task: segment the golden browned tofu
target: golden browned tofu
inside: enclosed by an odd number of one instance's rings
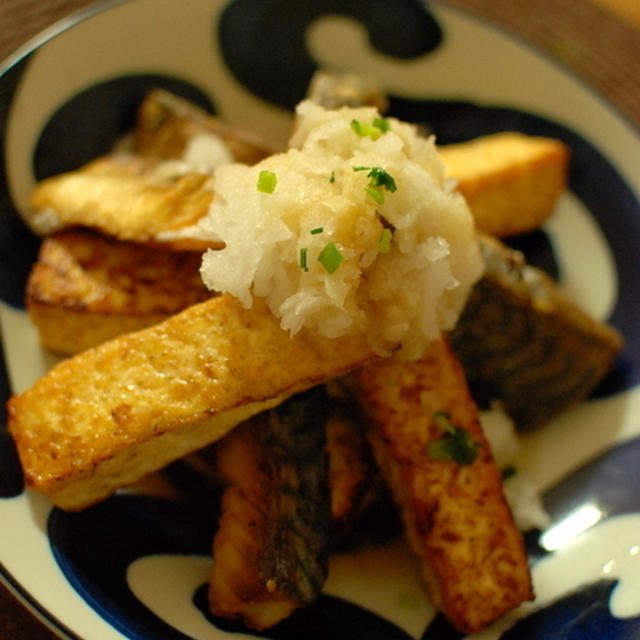
[[[211,136],[220,140],[233,160],[247,164],[254,164],[274,151],[262,137],[254,132],[229,125],[219,118],[212,115],[185,99],[160,89],[155,89],[147,95],[140,107],[132,141],[134,153],[168,159],[181,157],[190,143],[198,136]]]
[[[559,140],[508,132],[481,137],[464,143],[444,145],[438,149],[445,165],[447,176],[457,180],[459,190],[466,198],[479,230],[498,237],[503,237],[532,230],[539,227],[552,214],[558,198],[566,187],[569,156],[568,148]]]
[[[16,443],[28,486],[49,495],[54,502],[65,509],[81,509],[180,457],[217,440],[238,423],[300,391],[347,372],[374,359],[365,338],[324,339],[303,331],[293,337],[279,327],[278,320],[257,301],[251,309],[244,309],[234,297],[222,295],[192,306],[154,326],[117,338],[59,363],[24,393],[13,396],[8,403],[8,427]]]
[[[523,541],[503,496],[501,477],[479,423],[476,408],[467,389],[462,369],[445,341],[436,341],[419,361],[410,364],[389,358],[357,372],[360,398],[372,421],[371,440],[375,457],[398,505],[409,544],[419,559],[427,588],[433,603],[457,629],[464,633],[478,631],[520,603],[533,597]]]
[[[160,244],[168,247],[201,250],[208,246],[223,246],[218,242],[208,242],[175,236],[176,231],[194,224],[207,213],[213,198],[212,179],[209,174],[188,170],[183,165],[122,152],[102,156],[78,170],[45,179],[37,185],[31,199],[32,212],[27,221],[35,232],[44,235],[69,227],[80,226],[92,228],[121,240]]]
[[[319,596],[327,575],[331,526],[327,464],[324,452],[327,400],[322,386],[295,396],[276,408],[240,425],[216,445],[216,467],[219,476],[227,486],[222,496],[220,520],[213,541],[213,565],[209,589],[210,609],[215,615],[241,619],[246,626],[261,630],[272,626],[287,617],[296,609],[312,603]]]
[[[74,354],[122,334],[150,326],[212,295],[203,284],[199,274],[200,254],[193,252],[159,251],[137,244],[122,242],[85,230],[65,231],[44,239],[36,262],[31,270],[26,289],[26,305],[31,319],[38,329],[41,343],[45,347],[63,354]]]

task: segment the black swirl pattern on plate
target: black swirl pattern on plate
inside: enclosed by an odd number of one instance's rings
[[[304,97],[312,75],[319,67],[307,49],[305,38],[307,28],[320,17],[331,14],[349,17],[361,23],[367,31],[371,45],[379,52],[400,59],[416,58],[438,48],[443,38],[441,27],[426,8],[426,3],[413,0],[370,0],[364,4],[361,0],[257,0],[236,0],[228,5],[222,15],[218,27],[218,36],[225,62],[238,81],[256,95],[275,105],[291,109]]]
[[[70,583],[97,612],[128,637],[137,640],[183,640],[186,636],[172,628],[138,601],[127,585],[127,568],[137,559],[157,554],[208,555],[217,512],[210,502],[200,503],[201,486],[194,486],[193,501],[179,502],[148,496],[120,495],[79,513],[67,513],[55,508],[49,517],[48,532],[54,556]],[[640,448],[640,437],[607,452],[570,475],[545,495],[545,503],[554,524],[560,522],[582,504],[597,504],[607,517],[640,512],[640,500],[636,492],[627,490],[634,487]],[[602,640],[633,640],[640,637],[640,617],[617,619],[610,614],[608,602],[614,583],[609,579],[587,585],[577,585],[575,590],[530,617],[519,622],[502,637],[535,640],[563,637],[585,640],[596,637]],[[296,612],[287,620],[258,636],[278,640],[342,638],[366,637],[370,640],[407,640],[408,635],[390,622],[343,599],[324,594],[315,605]],[[215,627],[229,632],[248,633],[240,623],[211,616],[207,610],[206,585],[202,585],[191,594],[185,594]],[[437,615],[422,635],[423,640],[457,640],[463,636]],[[537,545],[539,531],[527,535],[529,557],[533,564],[547,553]],[[184,477],[181,489],[190,495]],[[584,632],[596,629],[596,634]]]
[[[609,601],[612,592],[619,582],[615,580],[604,579],[584,586],[531,616],[519,621],[508,631],[502,635],[502,640],[541,640],[545,638],[555,638],[571,640],[579,640],[593,638],[600,640],[640,640],[640,618],[614,618],[609,612]]]
[[[24,299],[24,288],[31,265],[36,256],[40,241],[31,234],[18,213],[11,199],[7,175],[7,159],[4,153],[0,154],[0,300],[16,307],[22,307]],[[0,150],[5,148],[6,129],[13,98],[22,76],[28,65],[28,56],[7,71],[0,79]]]
[[[197,503],[179,503],[143,496],[117,496],[79,514],[52,510],[48,527],[53,553],[65,575],[85,600],[112,625],[133,639],[181,640],[187,638],[140,604],[126,584],[126,569],[135,559],[157,553],[209,554],[213,511]],[[427,54],[440,44],[444,34],[423,3],[412,0],[374,0],[365,6],[356,0],[296,1],[235,0],[224,12],[219,33],[224,57],[239,83],[267,102],[290,108],[303,97],[310,77],[317,66],[303,43],[304,28],[317,18],[331,12],[356,18],[366,27],[373,47],[400,60]],[[512,109],[432,99],[425,93],[424,99],[412,101],[392,95],[391,112],[399,117],[428,124],[443,143],[467,139],[491,131],[508,129],[560,137],[574,150],[570,186],[598,221],[614,253],[621,291],[612,319],[628,341],[624,355],[607,384],[607,392],[619,391],[640,382],[640,330],[636,325],[640,286],[635,275],[640,236],[638,202],[613,166],[591,144],[571,130],[537,116]],[[159,76],[126,76],[88,89],[53,114],[43,131],[34,158],[34,174],[39,178],[76,166],[105,150],[130,124],[135,103],[151,84],[172,90],[203,104],[203,92],[178,80]],[[539,618],[522,621],[510,637],[542,638],[557,637],[622,639],[639,637],[640,622],[636,617],[621,624],[611,618],[605,605],[613,584],[605,581],[585,589],[540,612]],[[639,439],[609,453],[577,473],[574,490],[570,478],[549,494],[555,519],[588,496],[575,494],[587,485],[598,491],[614,482],[616,490],[599,497],[609,514],[639,510],[634,490]],[[281,639],[308,637],[309,628],[323,629],[322,637],[366,637],[372,640],[404,640],[406,634],[388,622],[343,600],[326,596],[316,606],[295,616],[278,631]],[[9,194],[4,156],[0,154],[0,299],[20,309],[27,274],[39,245],[18,217]],[[28,56],[3,74],[0,85],[0,143],[4,147],[8,115],[15,91],[28,67]],[[531,260],[553,272],[557,267],[549,240],[541,234],[521,239]],[[426,639],[453,640],[461,636],[438,616],[422,636]],[[10,472],[1,476],[2,496],[15,495],[22,489],[21,477]],[[11,442],[2,442],[3,470],[16,468]],[[4,402],[10,393],[4,357],[0,363],[0,393]],[[567,621],[588,621],[575,627],[582,635],[566,635]],[[529,536],[532,560],[542,555],[533,536]],[[192,594],[195,604],[202,608],[202,587]],[[609,471],[624,468],[626,476],[610,478]],[[245,8],[256,19],[247,25]]]
[[[211,113],[215,113],[214,106],[204,92],[186,81],[161,75],[146,74],[119,77],[92,86],[76,95],[50,116],[39,137],[33,160],[35,179],[41,180],[50,176],[75,169],[112,149],[114,142],[133,129],[139,106],[147,92],[155,88],[161,88],[185,98]],[[68,144],[69,140],[76,140],[78,144]]]

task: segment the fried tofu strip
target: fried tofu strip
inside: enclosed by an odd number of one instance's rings
[[[200,255],[194,252],[159,251],[145,246],[119,241],[85,230],[64,231],[44,239],[36,262],[31,270],[26,289],[26,306],[31,320],[38,329],[41,343],[44,347],[63,354],[75,354],[122,334],[150,326],[212,295],[204,285],[199,275]]]
[[[132,149],[136,154],[166,159],[181,158],[192,142],[200,136],[214,143],[217,139],[223,146],[231,160],[248,164],[254,164],[275,151],[258,133],[231,126],[218,117],[212,115],[185,99],[161,89],[156,89],[149,92],[141,104],[132,140]]]
[[[522,254],[507,247],[495,238],[480,235],[479,240],[485,264],[485,274],[475,285],[451,337],[451,343],[464,368],[468,383],[477,402],[486,405],[497,398],[520,428],[528,428],[545,423],[553,417],[583,401],[610,369],[623,344],[622,337],[614,328],[589,316],[564,294],[546,273],[526,263]]]
[[[456,180],[458,190],[465,196],[479,230],[498,237],[505,237],[539,228],[552,213],[559,197],[567,185],[569,154],[568,147],[558,140],[509,132],[479,137],[468,142],[440,146],[439,152],[446,168],[447,176]]]
[[[8,428],[15,441],[28,486],[50,496],[54,503],[65,509],[81,509],[184,455],[218,439],[243,420],[283,401],[286,397],[371,362],[374,357],[364,337],[331,340],[303,331],[293,337],[280,328],[278,321],[258,300],[251,309],[244,309],[235,298],[223,294],[193,306],[157,325],[119,337],[59,363],[27,391],[12,397],[8,404]]]
[[[236,428],[216,445],[216,471],[227,487],[222,496],[221,515],[213,541],[213,565],[209,589],[210,610],[214,615],[239,619],[250,628],[263,630],[288,617],[295,609],[311,604],[319,596],[327,575],[331,528],[327,460],[324,454],[327,399],[322,386],[291,398],[273,410],[261,414]]]
[[[434,342],[420,361],[407,363],[391,358],[362,369],[357,374],[360,399],[372,422],[370,437],[375,457],[399,507],[408,542],[419,559],[427,589],[434,604],[458,630],[464,633],[478,631],[520,603],[533,597],[524,545],[502,493],[501,477],[479,423],[476,408],[467,389],[462,369],[445,340]],[[465,430],[473,441],[479,443],[476,460],[464,466],[454,459],[437,458],[429,451],[432,443],[442,440],[445,435],[437,415],[447,415],[450,424]]]

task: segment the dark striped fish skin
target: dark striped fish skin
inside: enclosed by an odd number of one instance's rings
[[[542,271],[526,263],[521,253],[510,249],[491,236],[478,235],[486,267],[485,275],[475,286],[451,338],[452,345],[464,368],[472,392],[478,404],[487,404],[491,399],[499,400],[519,428],[531,428],[549,421],[553,417],[584,400],[609,370],[622,345],[622,338],[613,328],[590,317],[564,295],[553,280]]]
[[[216,457],[217,472],[227,486],[222,498],[219,528],[213,539],[213,565],[209,593],[211,612],[216,615],[241,619],[249,628],[265,629],[285,618],[295,609],[312,603],[319,595],[326,579],[332,530],[325,439],[327,400],[323,386],[291,399],[276,409],[259,415],[238,427],[220,442]]]

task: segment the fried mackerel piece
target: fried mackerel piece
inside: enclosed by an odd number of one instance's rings
[[[92,161],[80,169],[45,179],[37,185],[31,199],[31,212],[26,221],[37,234],[46,235],[65,228],[77,226],[90,227],[120,240],[154,244],[168,248],[200,250],[209,246],[220,247],[222,243],[183,239],[175,236],[176,231],[195,223],[207,213],[213,198],[212,177],[208,173],[191,170],[183,164],[135,155],[128,152],[114,152]]]
[[[63,354],[75,354],[127,332],[141,329],[159,322],[191,305],[213,296],[199,277],[200,255],[194,252],[160,251],[138,244],[118,241],[88,230],[75,230],[57,233],[43,240],[37,260],[30,273],[26,290],[26,306],[31,320],[38,329],[41,343],[44,347]]]
[[[32,194],[30,211],[25,220],[38,235],[46,235],[61,229],[74,226],[91,227],[121,240],[156,244],[162,248],[196,250],[223,245],[215,242],[209,243],[180,237],[178,231],[195,223],[207,212],[212,200],[211,173],[216,163],[235,161],[252,164],[273,152],[259,135],[229,125],[187,101],[164,91],[158,90],[150,92],[140,107],[131,149],[116,151],[96,159],[77,170],[51,177],[40,182]]]
[[[325,427],[331,513],[332,545],[336,546],[348,535],[366,510],[379,501],[382,490],[381,480],[377,471],[366,436],[366,431],[362,423],[353,414],[353,403],[342,398],[337,399],[331,390]],[[182,458],[172,466],[172,470],[179,469],[187,473],[189,478],[195,478],[199,487],[208,487],[217,492],[221,485],[221,480],[217,471],[216,456],[221,444],[216,443]],[[235,429],[224,438],[234,437]]]
[[[440,157],[445,165],[447,176],[457,180],[457,188],[465,197],[474,217],[478,230],[499,237],[505,237],[539,228],[554,211],[558,199],[566,187],[570,155],[568,147],[561,141],[551,138],[527,135],[515,132],[504,132],[479,137],[468,142],[439,146]]]
[[[459,631],[466,633],[478,631],[514,607],[533,597],[526,555],[522,539],[503,496],[501,477],[479,423],[476,408],[467,388],[462,368],[445,340],[433,342],[421,360],[409,363],[390,358],[360,370],[357,375],[359,397],[371,420],[370,439],[376,460],[398,506],[408,542],[419,560],[427,589],[434,604]]]
[[[180,158],[190,150],[197,152],[193,148],[194,142],[207,145],[207,151],[212,152],[218,147],[221,157],[227,156],[227,161],[236,161],[252,165],[275,151],[258,133],[230,125],[220,118],[210,114],[190,101],[161,89],[156,89],[149,92],[141,104],[132,138],[132,150],[138,154],[167,159]]]
[[[321,69],[312,76],[307,93],[307,98],[328,109],[336,109],[344,106],[353,107],[358,107],[366,105],[377,107],[380,113],[386,112],[388,107],[388,98],[377,81],[370,76],[337,70]]]
[[[329,465],[329,479],[332,521],[332,543],[337,545],[350,533],[362,515],[379,497],[382,491],[381,481],[375,465],[362,421],[355,413],[350,399],[339,399],[332,395],[330,412],[326,424],[326,436]]]
[[[259,415],[237,427],[216,445],[216,472],[227,486],[222,497],[219,524],[213,540],[213,565],[209,589],[210,610],[215,615],[239,619],[248,627],[259,630],[270,627],[289,616],[295,609],[311,604],[319,596],[327,575],[331,528],[327,459],[325,448],[325,424],[327,416],[327,398],[322,386],[291,398],[277,408]]]
[[[152,327],[121,336],[59,363],[30,388],[8,400],[8,428],[15,441],[28,486],[50,496],[54,503],[65,509],[82,509],[190,452],[214,442],[244,420],[278,404],[291,395],[369,363],[375,358],[365,337],[325,338],[304,330],[292,338],[273,315],[258,299],[248,310],[230,295],[220,295],[195,305]]]
[[[476,283],[451,338],[452,345],[463,366],[474,397],[482,404],[498,398],[519,427],[526,428],[542,424],[561,412],[583,401],[608,371],[622,346],[622,338],[615,329],[587,315],[559,289],[553,279],[539,269],[527,264],[522,254],[507,247],[497,239],[480,234],[479,240],[486,267],[483,278]]]

